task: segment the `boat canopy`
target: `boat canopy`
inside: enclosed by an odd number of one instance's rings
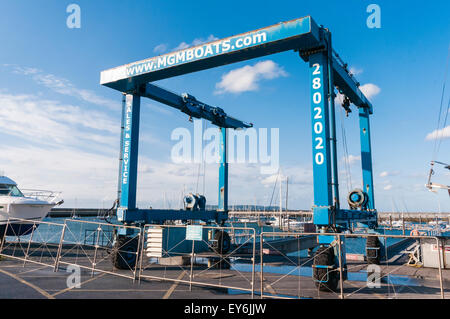
[[[5,176],[0,176],[0,196],[9,196],[20,197],[24,197],[23,193],[17,188],[17,184],[12,180],[9,178]]]
[[[18,184],[15,182],[11,179],[5,176],[0,176],[0,184],[8,185],[12,185],[16,186]]]

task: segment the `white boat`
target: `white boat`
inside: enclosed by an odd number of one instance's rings
[[[271,220],[267,222],[267,224],[274,227],[278,227],[281,225],[282,228],[301,228],[305,226],[305,224],[309,224],[312,222],[298,221],[298,220],[285,217],[281,218],[281,223],[280,221],[280,217],[278,216],[274,216]]]
[[[392,223],[392,227],[397,228],[402,228],[403,226],[403,222],[399,220],[394,221]]]
[[[243,223],[257,223],[258,221],[259,220],[255,217],[246,217],[244,218],[240,218],[239,217],[238,222]]]
[[[43,219],[54,206],[60,205],[64,202],[58,198],[60,193],[50,191],[38,190],[20,190],[15,182],[11,179],[5,176],[0,176],[0,238],[4,236],[19,236],[27,234],[33,225],[33,221],[39,221]],[[6,229],[7,223],[10,226]]]

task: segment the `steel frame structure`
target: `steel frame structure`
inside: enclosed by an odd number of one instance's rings
[[[149,221],[171,219],[191,219],[192,212],[171,211],[153,210],[137,210],[136,205],[136,192],[139,116],[140,96],[148,97],[177,108],[190,115],[200,115],[184,106],[187,102],[182,97],[174,96],[150,83],[159,80],[290,50],[296,51],[305,62],[309,63],[311,92],[311,111],[313,154],[314,202],[313,208],[314,222],[322,233],[335,233],[349,228],[351,223],[361,223],[370,228],[377,227],[377,215],[374,198],[369,115],[373,113],[372,105],[359,88],[359,84],[348,71],[347,67],[333,50],[330,31],[316,23],[309,15],[302,18],[280,23],[264,28],[128,64],[101,72],[101,84],[119,91],[126,95],[126,101],[124,109],[125,132],[122,138],[123,160],[121,169],[119,219],[125,222]],[[363,190],[367,201],[357,209],[340,209],[336,141],[335,108],[334,102],[335,88],[359,109],[359,116]],[[227,212],[226,128],[222,128],[222,158],[220,167],[219,190],[219,211]],[[334,240],[333,236],[319,236],[319,242],[324,245],[329,245]],[[211,219],[218,216],[216,211],[209,215],[205,212],[205,219]],[[124,179],[124,172],[128,173],[128,179]],[[125,158],[129,159],[128,166],[125,165]],[[228,127],[220,123],[214,123],[222,127]],[[218,218],[227,218],[225,214]]]

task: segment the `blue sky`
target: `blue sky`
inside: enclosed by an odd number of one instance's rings
[[[375,109],[371,124],[375,183],[375,199],[378,210],[423,211],[450,211],[450,201],[447,193],[430,193],[425,187],[434,141],[426,138],[436,127],[450,39],[448,16],[450,5],[447,1],[420,2],[408,1],[288,1],[275,3],[267,1],[195,1],[21,1],[0,1],[0,138],[2,146],[0,170],[26,188],[48,188],[62,191],[67,207],[105,207],[111,205],[116,193],[120,118],[120,93],[99,84],[100,71],[167,52],[178,47],[234,35],[307,15],[331,30],[335,49],[354,71],[359,82],[365,86]],[[161,81],[161,85],[179,93],[188,92],[205,102],[221,107],[237,118],[255,123],[256,128],[280,128],[280,160],[282,173],[290,178],[289,208],[309,209],[312,203],[312,176],[309,80],[307,64],[291,51]],[[170,139],[171,132],[178,127],[193,128],[184,114],[152,101],[143,101],[141,120],[140,167],[138,202],[141,207],[178,207],[182,191],[195,191],[197,187],[198,164],[176,164],[171,162],[170,153],[175,142]],[[262,176],[256,166],[237,164],[230,168],[230,204],[269,204],[275,176]],[[230,72],[244,68],[255,71],[257,63],[269,61],[271,67],[248,86],[243,83],[238,92],[218,92],[217,86]],[[357,116],[355,111],[344,122],[351,165],[352,187],[360,186],[359,137]],[[205,169],[206,194],[209,204],[217,203],[217,165],[207,165]],[[68,29],[66,7],[73,2],[81,7],[81,29]],[[372,2],[381,7],[381,29],[368,29],[366,8]],[[338,111],[338,148],[341,172],[341,196],[344,201],[348,187],[344,173],[340,112]],[[437,160],[450,163],[450,135],[442,140]],[[450,174],[439,168],[434,181],[449,185]],[[447,89],[444,101],[444,109],[449,97]]]

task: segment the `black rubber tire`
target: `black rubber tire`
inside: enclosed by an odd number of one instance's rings
[[[225,231],[220,230],[215,232],[214,236],[214,240],[215,240],[213,248],[215,252],[221,255],[227,253],[231,248],[231,240],[227,232]]]
[[[129,237],[119,236],[116,241],[112,251],[112,255],[111,256],[114,267],[118,269],[123,269],[130,270],[135,268],[138,257],[138,237],[131,238]]]
[[[367,237],[366,245],[366,255],[367,263],[370,264],[374,264],[379,265],[380,263],[380,256],[381,252],[380,249],[367,249],[368,248],[380,248],[380,242],[377,236],[369,236],[371,237]]]
[[[334,269],[319,268],[313,267],[313,276],[316,287],[321,291],[333,292],[337,291],[339,279],[339,273]],[[333,247],[320,246],[316,252],[314,257],[313,264],[314,265],[335,266],[335,257]],[[326,280],[326,282],[321,282]]]
[[[6,225],[1,225],[0,228],[0,248],[2,247],[2,243],[4,246],[4,242],[5,238],[4,239]]]

